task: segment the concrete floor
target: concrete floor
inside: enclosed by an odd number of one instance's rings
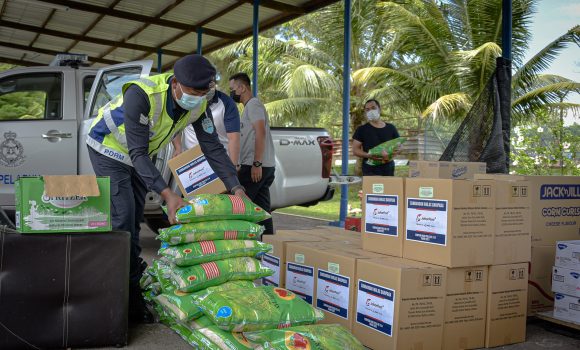
[[[563,350],[580,350],[580,332],[571,330],[540,320],[530,319],[527,328],[527,339],[525,343],[495,348],[497,349],[520,350],[550,349]],[[176,334],[168,328],[161,324],[149,324],[132,327],[130,331],[128,348],[132,350],[154,350],[158,349],[169,350],[189,350],[193,348],[186,343]],[[276,229],[305,229],[326,224],[329,222],[294,216],[274,213],[274,224]],[[141,242],[143,248],[142,257],[149,262],[154,258],[159,247],[159,241],[155,240],[155,234],[144,225],[143,226]],[[114,350],[119,348],[101,348],[101,350]]]

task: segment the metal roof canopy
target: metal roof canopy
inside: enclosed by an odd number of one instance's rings
[[[206,54],[240,40],[252,36],[253,0],[179,0],[169,1],[147,0],[89,0],[81,1],[59,0],[0,0],[0,62],[25,66],[48,65],[57,53],[68,52],[87,54],[90,64],[96,67],[142,59],[157,60],[159,49],[163,54],[162,72],[171,68],[175,60],[187,54],[198,52],[198,32],[201,31],[202,52]],[[339,0],[259,0],[259,29],[263,31],[324,7]]]

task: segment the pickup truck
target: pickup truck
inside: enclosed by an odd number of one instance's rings
[[[87,132],[98,109],[120,93],[123,83],[149,75],[153,61],[135,61],[98,69],[57,64],[52,66],[19,68],[0,72],[0,222],[14,216],[14,181],[21,176],[79,174],[93,174],[85,142]],[[271,128],[276,156],[276,179],[271,188],[272,209],[296,205],[308,206],[332,198],[334,190],[330,182],[330,175],[332,156],[332,143],[326,130],[318,128]],[[151,192],[147,194],[145,218],[153,230],[162,224],[161,199],[158,194]],[[172,157],[173,150],[170,144],[152,159],[168,183],[176,188],[166,161]]]

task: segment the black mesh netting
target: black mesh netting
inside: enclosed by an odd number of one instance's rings
[[[439,160],[444,161],[476,161],[487,163],[487,173],[507,173],[509,169],[510,136],[511,86],[511,61],[499,57],[496,62],[496,70],[480,95],[451,139]]]

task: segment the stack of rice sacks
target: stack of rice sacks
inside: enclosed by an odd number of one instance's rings
[[[262,286],[256,287],[252,281],[273,274],[272,270],[262,267],[257,257],[271,250],[271,246],[258,241],[263,229],[257,222],[269,218],[269,214],[246,198],[229,195],[204,194],[195,196],[186,207],[181,208],[175,215],[179,224],[160,230],[158,238],[163,242],[158,254],[163,257],[156,261],[146,270],[141,281],[145,298],[153,304],[163,322],[174,330],[187,342],[195,348],[216,350],[261,349],[364,349],[360,343],[345,329],[337,325],[313,325],[323,318],[323,313],[305,302],[290,291],[280,288]]]

